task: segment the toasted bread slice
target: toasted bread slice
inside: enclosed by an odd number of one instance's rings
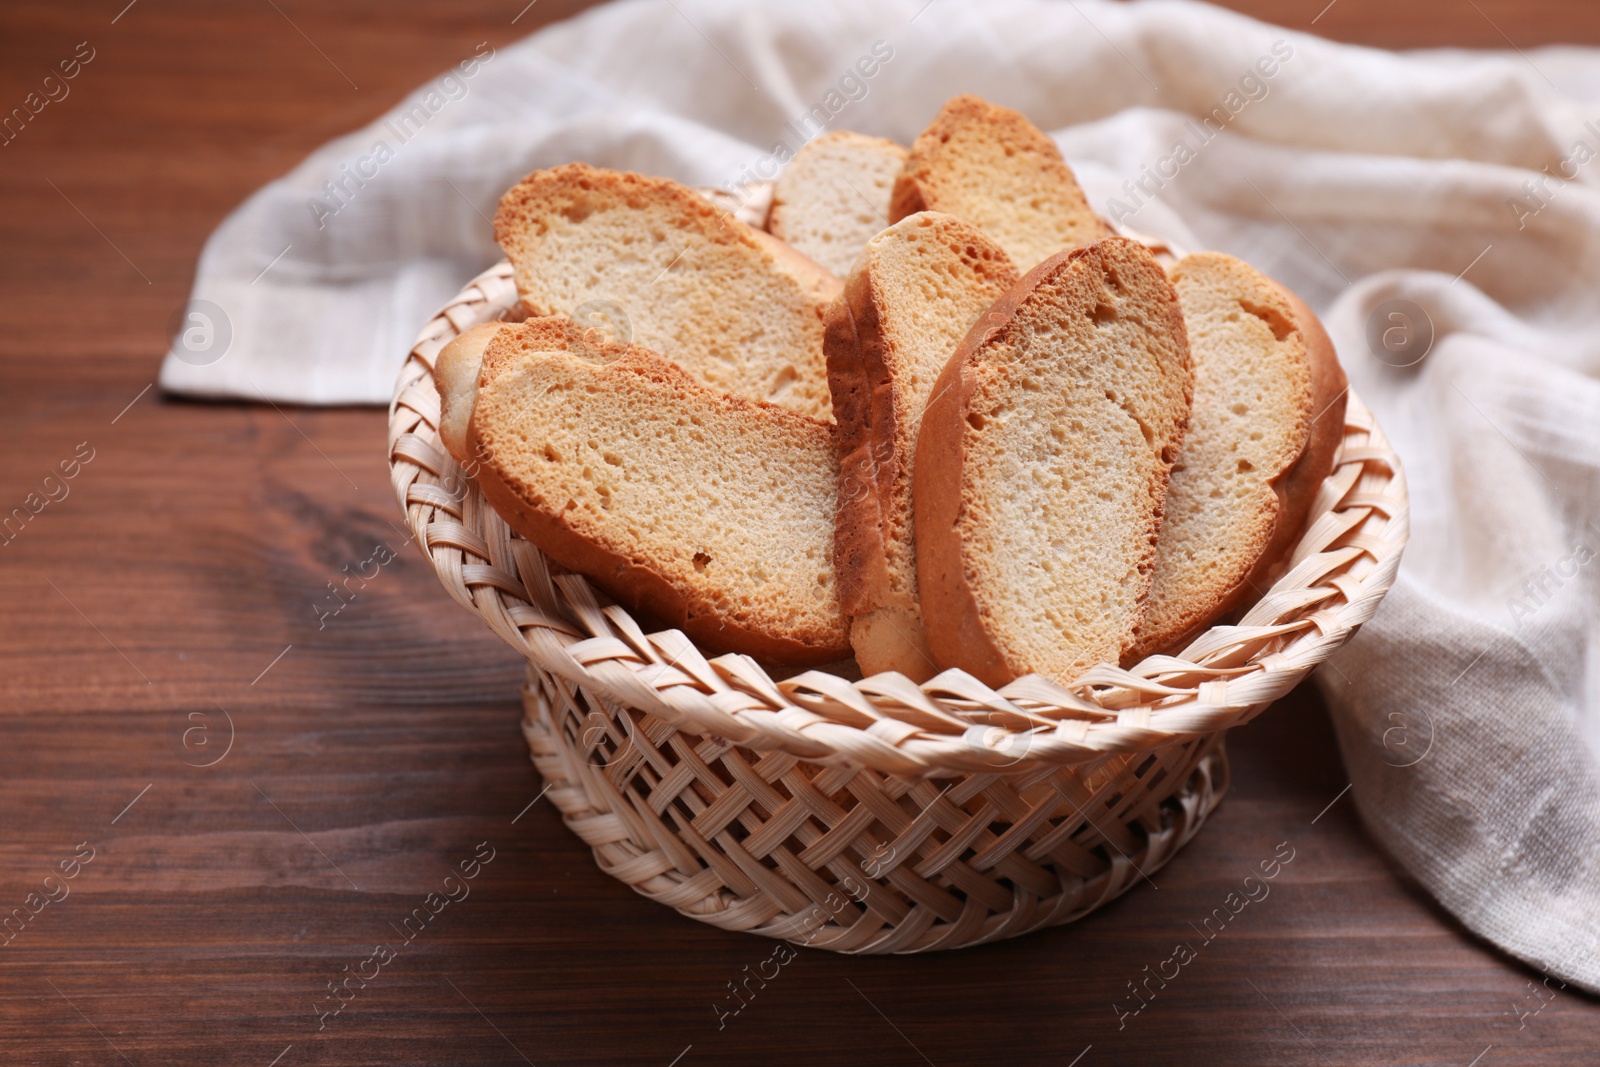
[[[822,315],[840,283],[820,267],[676,182],[574,163],[530,174],[501,199],[494,234],[513,265],[517,287],[529,316],[573,315],[586,305],[606,307],[608,316],[628,323],[628,339],[677,363],[699,382],[749,398],[777,403],[823,422],[831,417],[822,348]]]
[[[1209,252],[1184,257],[1170,273],[1184,316],[1196,372],[1189,428],[1170,480],[1154,581],[1132,658],[1178,648],[1250,596],[1263,594],[1265,575],[1293,544],[1342,436],[1344,377],[1320,324],[1306,307],[1271,280],[1235,257]],[[1319,446],[1310,455],[1315,421]]]
[[[1295,322],[1305,341],[1310,361],[1314,413],[1306,449],[1282,480],[1280,523],[1251,581],[1264,589],[1287,565],[1326,477],[1330,475],[1345,435],[1345,417],[1349,384],[1332,341],[1317,315],[1297,294],[1278,283],[1273,284],[1288,303]]]
[[[486,499],[518,531],[559,564],[587,576],[623,604],[677,627],[707,650],[741,652],[771,663],[824,663],[849,656],[848,625],[839,606],[832,559],[833,515],[838,473],[834,429],[776,406],[754,402],[700,385],[670,361],[637,346],[590,339],[566,319],[548,318],[500,327],[484,347],[460,460],[471,463]],[[469,399],[458,390],[450,405]]]
[[[1091,209],[1054,141],[1018,112],[988,103],[977,96],[965,95],[949,99],[931,125],[916,139],[892,192],[890,218],[893,222],[920,211],[935,210],[955,215],[980,227],[1005,249],[1019,270],[1026,271],[1053,254],[1112,235],[1115,230]]]
[[[473,326],[447,343],[438,353],[433,370],[434,381],[441,400],[440,437],[447,450],[464,466],[470,462],[467,440],[467,431],[475,399],[478,380],[484,349],[504,325],[498,321]]]
[[[840,278],[846,276],[869,238],[889,225],[889,203],[893,185],[907,157],[907,149],[893,141],[846,131],[832,131],[818,136],[801,148],[776,179],[766,228]]]
[[[920,683],[938,671],[927,645],[917,593],[911,474],[922,416],[935,381],[971,325],[1019,279],[1016,271],[1001,248],[972,225],[948,215],[926,211],[909,217],[869,239],[846,282],[844,293],[829,308],[825,343],[835,416],[839,426],[841,473],[835,556],[844,610],[851,616],[851,641],[863,675],[895,670]]]
[[[1035,671],[1067,684],[1094,663],[1120,661],[1133,644],[1150,584],[1170,468],[1181,448],[1192,390],[1192,373],[1179,301],[1162,268],[1141,244],[1113,237],[1047,259],[1022,278],[967,335],[941,374],[924,415],[916,455],[914,495],[919,593],[929,646],[942,667],[960,667],[994,687]]]

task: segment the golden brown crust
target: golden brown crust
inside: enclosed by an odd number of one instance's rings
[[[1002,686],[1016,677],[998,646],[985,629],[963,556],[960,529],[963,505],[964,428],[967,407],[977,384],[971,358],[993,332],[1002,328],[1039,279],[1032,272],[973,325],[938,378],[924,415],[917,444],[913,499],[915,525],[918,532],[917,574],[928,645],[939,665],[958,666],[992,687]]]
[[[892,194],[889,215],[891,224],[916,213],[931,210],[925,190],[927,183],[921,174],[909,174],[904,171],[897,179]]]
[[[467,454],[466,435],[474,400],[484,350],[503,324],[499,322],[489,322],[473,326],[444,345],[436,357],[432,376],[441,402],[439,429],[441,441],[458,461],[465,463]]]
[[[918,547],[918,583],[929,646],[941,667],[959,667],[993,687],[1005,686],[1028,668],[1012,661],[987,629],[977,593],[973,561],[965,554],[961,526],[967,501],[964,477],[967,415],[977,385],[976,360],[985,343],[997,332],[1005,330],[1021,306],[1047,281],[1078,260],[1104,257],[1105,247],[1114,242],[1138,249],[1156,271],[1161,270],[1141,244],[1117,236],[1055,254],[1032,268],[974,324],[940,375],[924,415],[917,446],[913,496]],[[1176,295],[1167,286],[1166,328],[1179,344],[1185,361],[1181,418],[1176,421],[1176,435],[1161,442],[1159,483],[1145,487],[1154,497],[1154,511],[1144,538],[1146,558],[1140,569],[1146,586],[1138,601],[1141,612],[1154,566],[1167,478],[1180,446],[1193,386],[1184,323]],[[1131,628],[1122,651],[1133,644]]]
[[[858,663],[866,674],[895,669],[918,683],[935,674],[933,660],[925,645],[920,617],[913,603],[892,604],[892,579],[886,541],[901,462],[896,444],[897,424],[892,376],[887,361],[879,306],[868,271],[852,274],[840,299],[830,308],[830,327],[825,336],[831,390],[851,396],[848,436],[837,408],[835,417],[841,429],[841,474],[835,526],[835,565],[842,607],[852,620],[851,636]]]
[[[893,471],[892,444],[886,457],[876,426],[893,426],[893,405],[886,389],[877,386],[887,382],[876,305],[870,294],[870,282],[862,271],[847,279],[844,292],[830,305],[825,321],[824,345],[840,449],[840,484],[836,520],[835,561],[841,604],[846,613],[855,617],[878,606],[890,581],[881,533]]]
[[[850,654],[846,624],[842,614],[826,633],[789,635],[755,629],[732,618],[701,590],[679,587],[658,569],[607,546],[566,520],[567,511],[550,506],[497,461],[495,450],[483,440],[483,426],[476,410],[467,433],[467,452],[476,458],[476,481],[487,500],[512,527],[562,567],[584,575],[626,607],[655,616],[710,650],[743,653],[773,664],[812,665],[836,661]],[[480,396],[493,376],[505,366],[521,358],[529,346],[578,354],[611,364],[614,372],[637,374],[730,407],[806,426],[808,431],[831,436],[831,429],[781,407],[711,390],[695,382],[676,365],[638,346],[586,341],[582,331],[563,318],[544,318],[502,329],[485,348],[479,384]]]

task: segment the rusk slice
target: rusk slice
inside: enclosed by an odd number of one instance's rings
[[[771,663],[823,663],[849,655],[847,623],[839,607],[831,551],[838,470],[833,429],[782,408],[750,401],[700,385],[670,362],[637,346],[589,341],[565,319],[544,319],[500,327],[483,351],[464,448],[486,498],[512,526],[559,564],[587,576],[625,605],[677,627],[706,649],[745,653]]]
[[[892,188],[906,158],[908,150],[892,141],[847,131],[832,131],[816,137],[801,148],[776,179],[767,229],[840,278],[848,274],[865,243],[887,226]]]
[[[677,182],[575,163],[531,174],[501,198],[494,234],[513,265],[516,283],[529,316],[572,315],[598,307],[602,317],[627,322],[628,339],[677,363],[699,382],[753,399],[777,403],[822,422],[831,418],[822,348],[822,312],[839,289],[839,280],[777,239],[742,222]]]
[[[892,193],[890,218],[893,222],[920,211],[935,210],[955,215],[980,227],[1005,249],[1019,270],[1027,270],[1053,254],[1112,235],[1114,229],[1091,209],[1054,141],[1017,112],[988,103],[977,96],[962,95],[949,100],[930,126],[916,139]]]
[[[1134,657],[1180,647],[1253,593],[1264,592],[1264,575],[1291,546],[1333,457],[1325,442],[1342,435],[1343,374],[1313,314],[1271,280],[1233,256],[1210,252],[1184,257],[1170,273],[1185,319],[1196,378],[1189,428],[1170,480],[1154,578]],[[1322,432],[1318,451],[1303,469],[1315,421]]]
[[[1034,671],[1068,684],[1091,664],[1120,661],[1133,645],[1150,584],[1169,471],[1181,448],[1191,395],[1192,372],[1178,299],[1162,268],[1141,244],[1113,237],[1049,258],[1024,276],[967,335],[936,382],[919,435],[913,483],[919,591],[929,644],[941,667],[960,667],[993,687]]]
[[[447,450],[465,467],[470,464],[467,436],[484,349],[505,324],[491,321],[471,327],[447,343],[437,355],[433,370],[434,381],[441,400],[440,437]],[[557,327],[564,346],[567,330]]]
[[[825,344],[834,411],[840,435],[841,473],[835,554],[842,606],[851,617],[851,641],[863,675],[895,670],[920,683],[938,671],[927,645],[918,599],[912,507],[912,471],[918,432],[932,386],[970,326],[1017,281],[1017,273],[1002,249],[974,226],[948,215],[929,212],[912,215],[868,240],[838,300],[829,308]]]
[[[1307,346],[1310,362],[1314,414],[1307,447],[1282,481],[1283,518],[1252,582],[1270,582],[1285,567],[1325,479],[1330,475],[1345,434],[1345,417],[1349,384],[1332,341],[1317,315],[1298,295],[1275,281],[1275,286],[1288,303]]]

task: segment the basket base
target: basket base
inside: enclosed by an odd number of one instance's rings
[[[956,776],[947,780],[907,779],[862,768],[814,764],[782,752],[758,753],[718,738],[681,732],[660,718],[629,710],[535,667],[525,690],[523,730],[536,768],[568,827],[590,846],[601,869],[648,897],[702,922],[844,953],[908,953],[981,944],[1076,920],[1109,902],[1160,868],[1196,833],[1228,787],[1224,731],[1078,766]]]

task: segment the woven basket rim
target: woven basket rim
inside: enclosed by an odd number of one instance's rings
[[[392,485],[413,537],[449,593],[534,664],[613,701],[663,718],[682,731],[725,739],[757,751],[784,751],[815,762],[860,764],[885,773],[930,776],[1009,772],[1090,762],[1150,749],[1240,725],[1293,688],[1372,616],[1394,579],[1408,536],[1408,500],[1402,466],[1371,413],[1352,390],[1348,395],[1343,442],[1284,573],[1235,625],[1213,627],[1176,655],[1154,655],[1128,669],[1101,663],[1067,686],[1030,674],[994,690],[961,670],[947,670],[920,685],[895,672],[854,681],[818,669],[776,679],[747,655],[707,657],[678,629],[647,634],[624,608],[609,601],[578,574],[551,574],[543,555],[500,519],[438,440],[439,398],[432,379],[433,360],[447,341],[475,324],[515,317],[519,305],[509,263],[502,261],[470,281],[421,331],[400,372],[390,410],[388,442]]]

